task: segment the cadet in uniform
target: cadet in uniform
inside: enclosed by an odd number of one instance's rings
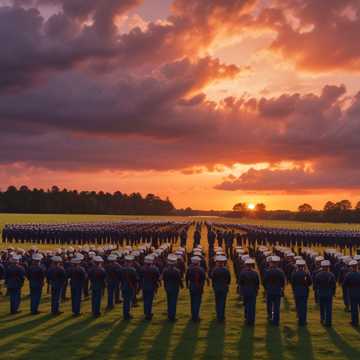
[[[186,285],[190,292],[191,306],[191,311],[192,321],[197,322],[200,320],[199,315],[202,297],[204,285],[206,280],[206,275],[204,269],[200,266],[202,258],[198,256],[192,256],[191,259],[191,266],[187,269],[186,276]]]
[[[38,308],[39,308],[44,282],[46,275],[46,271],[44,267],[40,263],[43,257],[41,254],[36,253],[32,255],[32,259],[33,263],[28,269],[27,276],[29,281],[30,293],[30,310],[32,315],[36,315],[39,314]]]
[[[142,290],[143,294],[144,310],[145,320],[151,320],[153,316],[152,310],[153,302],[154,297],[159,285],[160,273],[158,268],[154,264],[154,255],[147,255],[144,260],[144,265],[140,271],[140,286]]]
[[[280,318],[280,307],[286,280],[284,272],[278,267],[280,260],[279,256],[272,256],[270,262],[270,266],[269,270],[265,272],[264,277],[264,285],[266,292],[267,310],[269,323],[270,322],[272,325],[279,326]]]
[[[304,260],[296,260],[296,270],[292,273],[291,278],[291,283],[295,300],[298,322],[299,326],[305,326],[307,323],[307,307],[309,291],[309,288],[312,284],[312,280],[310,275],[305,269],[306,264]]]
[[[247,259],[245,262],[245,269],[242,270],[239,275],[239,283],[240,291],[243,297],[244,303],[244,309],[245,321],[248,326],[252,326],[255,324],[256,304],[256,300],[259,288],[260,282],[258,273],[254,269],[255,265],[255,261],[252,259]]]
[[[328,327],[332,327],[332,308],[333,298],[335,294],[336,290],[336,280],[334,274],[330,272],[330,261],[324,259],[321,263],[322,270],[318,272],[315,278],[315,288],[317,292],[320,306],[321,324]]]
[[[343,285],[348,292],[350,300],[351,312],[351,325],[357,327],[359,324],[359,317],[360,295],[360,274],[358,270],[358,263],[356,260],[352,260],[349,264],[351,271],[346,275],[344,280]]]
[[[85,270],[81,265],[81,258],[75,256],[71,261],[72,266],[68,270],[68,274],[67,276],[70,280],[71,296],[72,308],[72,312],[74,316],[81,316],[81,302],[82,294],[86,278],[87,278],[87,274]]]
[[[24,283],[25,275],[25,271],[23,267],[19,263],[21,256],[16,254],[10,258],[10,264],[6,270],[5,275],[5,283],[7,287],[10,297],[10,314],[16,314],[20,312],[19,309],[21,301],[21,289]]]
[[[227,260],[226,256],[222,255],[217,255],[215,258],[215,266],[211,273],[212,284],[215,296],[216,310],[217,319],[220,323],[225,321],[225,316],[226,300],[229,287],[231,280],[231,276],[229,271],[226,266],[226,262]]]
[[[114,308],[114,302],[116,295],[117,290],[119,287],[120,280],[121,274],[121,267],[119,263],[117,261],[117,255],[113,254],[112,254],[108,256],[107,261],[108,259],[108,264],[105,268],[106,274],[106,280],[108,296],[107,310],[110,310]]]
[[[48,271],[47,276],[49,282],[51,286],[51,311],[53,315],[59,315],[63,313],[60,310],[60,300],[65,281],[66,281],[66,274],[64,269],[61,265],[62,260],[60,256],[54,256],[50,259],[52,260],[52,264]]]
[[[176,266],[178,261],[178,257],[174,254],[170,254],[167,259],[168,260],[168,264],[163,271],[162,276],[164,283],[164,287],[166,292],[167,300],[167,306],[168,320],[174,322],[172,321],[176,321],[176,314],[177,302],[180,288],[183,288],[183,285],[180,270]]]
[[[99,317],[101,314],[101,304],[102,292],[105,286],[106,273],[102,265],[103,264],[103,260],[101,256],[95,256],[94,261],[95,265],[91,269],[89,272],[89,279],[91,283],[92,297],[91,295],[92,311],[94,317]]]

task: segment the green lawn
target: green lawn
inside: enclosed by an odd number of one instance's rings
[[[8,315],[8,303],[6,297],[0,297],[0,359],[46,360],[65,359],[179,359],[183,360],[198,359],[302,359],[360,359],[360,331],[349,326],[349,315],[344,313],[340,289],[335,300],[333,329],[326,329],[319,325],[319,310],[314,306],[313,295],[310,299],[309,325],[306,330],[297,328],[293,298],[289,286],[286,290],[285,298],[282,304],[281,325],[278,329],[267,326],[265,306],[262,293],[258,296],[257,319],[255,329],[243,326],[243,308],[238,301],[233,282],[227,305],[227,320],[225,325],[217,324],[215,320],[214,298],[210,287],[205,290],[201,314],[202,320],[199,324],[194,324],[189,321],[189,296],[186,290],[182,290],[178,306],[178,321],[173,325],[166,321],[166,304],[164,290],[160,289],[155,302],[155,317],[151,323],[143,321],[141,302],[133,311],[134,319],[130,322],[121,321],[121,306],[97,319],[91,318],[89,301],[85,302],[83,308],[84,315],[80,318],[72,318],[69,301],[63,305],[64,314],[54,318],[49,315],[49,298],[45,295],[41,308],[43,313],[37,317],[29,316],[29,301],[26,297],[22,304],[22,313],[13,317]],[[122,217],[35,215],[0,215],[0,223],[12,222],[51,221],[83,221],[105,219],[118,219]],[[207,238],[204,230],[203,241]],[[25,296],[28,289],[24,289]]]

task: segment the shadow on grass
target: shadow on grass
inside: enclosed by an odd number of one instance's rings
[[[283,358],[283,347],[281,334],[280,327],[278,327],[267,324],[266,329],[266,348],[268,356],[267,358],[271,360],[282,360]]]
[[[224,344],[225,330],[225,323],[220,323],[219,324],[217,320],[213,320],[210,325],[207,336],[207,347],[204,355],[203,356],[203,360],[214,359],[222,359],[223,357]]]
[[[184,329],[178,344],[175,349],[173,355],[172,359],[177,360],[192,359],[196,349],[196,344],[198,340],[198,335],[200,327],[198,323],[194,323],[193,321],[189,320],[185,328]]]
[[[53,359],[71,357],[80,348],[83,343],[86,343],[87,339],[94,334],[99,326],[105,326],[101,323],[94,324],[93,326],[87,326],[96,320],[92,317],[87,317],[80,321],[78,319],[70,324],[53,333],[53,334],[41,341],[39,345],[31,348],[28,352],[18,357],[18,360],[41,359],[49,358],[49,353]],[[61,320],[64,322],[73,319],[71,316]]]
[[[341,351],[342,355],[347,358],[352,360],[354,359],[358,359],[360,355],[360,351],[352,346],[347,342],[332,328],[326,328],[326,331],[329,337],[337,348]]]
[[[243,327],[238,347],[239,349],[240,358],[249,359],[253,359],[254,355],[254,327],[244,326]]]
[[[159,359],[164,359],[166,358],[170,342],[171,337],[173,330],[175,324],[171,322],[165,321],[160,331],[154,340],[151,347],[146,355],[146,359],[150,360]]]
[[[302,360],[306,359],[309,360],[313,360],[315,359],[312,345],[311,336],[307,328],[305,327],[299,327],[298,332],[298,342],[296,348],[295,359],[298,360]]]

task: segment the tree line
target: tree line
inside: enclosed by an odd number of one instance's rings
[[[297,211],[277,210],[267,211],[265,204],[257,204],[254,210],[248,209],[247,203],[238,203],[233,206],[233,211],[228,213],[227,216],[234,217],[250,217],[262,219],[283,220],[308,221],[311,222],[331,222],[360,223],[360,200],[354,207],[349,200],[345,199],[337,202],[327,201],[322,210],[315,210],[310,204],[306,203],[300,205]]]
[[[84,191],[61,189],[55,185],[48,190],[34,188],[30,189],[26,186],[22,186],[18,188],[14,186],[9,186],[6,191],[0,191],[0,212],[11,213],[49,213],[82,214],[106,214],[139,215],[164,215],[171,214],[174,210],[174,206],[168,198],[164,200],[153,194],[149,194],[144,197],[139,193],[126,194],[119,191],[112,193],[100,191]]]

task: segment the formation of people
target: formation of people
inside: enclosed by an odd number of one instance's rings
[[[142,297],[144,318],[150,321],[153,316],[153,304],[159,289],[162,285],[166,293],[168,321],[175,321],[179,295],[183,288],[188,288],[191,319],[195,322],[200,320],[202,299],[205,286],[212,285],[217,321],[225,322],[226,305],[233,272],[235,278],[237,293],[244,305],[244,319],[247,326],[254,326],[256,319],[256,310],[259,294],[263,291],[269,324],[279,326],[281,319],[281,304],[286,286],[291,287],[299,326],[306,326],[310,294],[313,290],[315,303],[319,305],[320,321],[325,326],[332,326],[333,300],[338,286],[341,290],[345,311],[349,312],[352,326],[359,326],[360,287],[359,256],[344,255],[339,249],[331,248],[320,251],[310,247],[288,247],[279,242],[266,245],[249,241],[249,236],[244,230],[238,231],[236,225],[201,223],[174,223],[179,234],[186,231],[186,236],[179,236],[178,243],[167,240],[156,246],[150,241],[122,247],[110,244],[102,246],[86,245],[60,248],[54,251],[43,251],[34,247],[27,251],[10,247],[1,252],[0,277],[4,279],[10,306],[10,314],[21,312],[22,291],[25,280],[29,281],[30,303],[30,314],[37,315],[41,309],[41,300],[46,289],[51,297],[51,313],[55,316],[61,314],[62,303],[66,298],[70,288],[72,313],[80,317],[83,301],[90,297],[93,316],[99,317],[106,301],[106,311],[110,311],[121,302],[124,320],[130,320],[133,307],[137,305]],[[207,251],[200,245],[204,225],[207,229]],[[188,244],[188,228],[194,225],[192,244]],[[171,226],[167,223],[155,226]]]

